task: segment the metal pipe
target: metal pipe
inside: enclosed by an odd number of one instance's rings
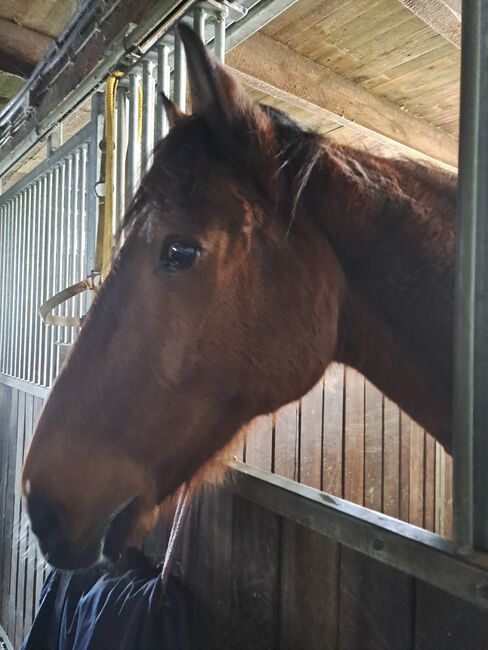
[[[33,302],[33,320],[34,324],[31,357],[31,374],[29,379],[32,383],[36,381],[38,364],[38,344],[39,338],[40,318],[38,314],[38,308],[40,305],[40,295],[42,276],[40,265],[41,259],[40,253],[41,247],[41,234],[42,220],[41,216],[42,196],[42,181],[38,179],[35,183],[36,191],[36,219],[35,252],[34,266],[35,286]]]
[[[116,149],[116,168],[114,194],[115,209],[114,230],[116,231],[122,220],[125,209],[126,177],[127,136],[127,90],[119,83],[116,96],[117,114]]]
[[[144,58],[142,63],[143,69],[143,95],[142,118],[142,137],[141,160],[141,172],[145,174],[152,162],[152,154],[154,146],[154,122],[155,100],[155,89],[154,64],[149,55]]]
[[[7,274],[6,270],[7,264],[7,241],[8,219],[7,221],[8,208],[4,205],[0,210],[0,256],[1,274],[0,278],[1,288],[1,293],[0,328],[0,372],[5,373],[5,355],[4,348],[6,336],[6,331],[5,322],[8,306],[6,294],[7,282]]]
[[[78,280],[84,276],[84,270],[86,266],[88,252],[87,239],[87,191],[88,169],[88,148],[86,144],[81,147],[80,163],[81,167],[80,174],[81,174],[80,211],[80,225],[79,229],[80,235],[80,257],[78,269]],[[84,311],[84,300],[85,294],[80,294],[76,297],[77,301],[77,315],[82,318]],[[77,331],[72,327],[72,334],[74,338],[77,334]]]
[[[158,142],[165,137],[169,128],[166,112],[164,109],[161,98],[161,92],[169,98],[170,92],[170,78],[169,55],[169,47],[164,43],[159,43],[157,49],[158,53],[157,76],[157,92],[156,123],[156,141]]]
[[[488,213],[488,85],[488,42],[486,36],[488,32],[488,6],[484,0],[463,1],[461,73],[461,92],[458,218],[456,233],[455,373],[454,382],[454,438],[453,442],[454,474],[453,497],[454,535],[460,551],[471,552],[473,546],[488,550],[488,437],[485,432],[488,419],[488,401],[486,397],[488,382],[488,221],[486,217]]]
[[[126,208],[132,199],[137,189],[139,183],[140,163],[140,141],[139,124],[140,116],[139,112],[140,108],[140,96],[141,88],[140,73],[138,68],[134,68],[129,75],[129,118],[128,141],[128,171],[126,204]]]
[[[226,37],[226,16],[224,12],[217,12],[215,18],[215,25],[214,48],[214,53],[217,58],[221,63],[225,63]]]
[[[186,112],[186,87],[187,81],[186,58],[183,43],[178,31],[175,32],[174,57],[174,100],[180,109],[184,112]]]
[[[22,358],[22,366],[20,378],[24,380],[28,379],[29,366],[28,361],[28,351],[29,341],[31,337],[31,325],[32,304],[31,295],[32,281],[31,277],[32,267],[32,262],[31,258],[32,252],[32,200],[32,186],[28,187],[26,200],[27,206],[25,216],[25,239],[24,278],[25,297],[24,302],[23,325]]]
[[[193,11],[193,27],[195,32],[204,43],[205,41],[205,29],[206,11],[202,8],[197,6]]]

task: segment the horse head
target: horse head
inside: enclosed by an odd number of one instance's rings
[[[184,115],[166,98],[165,105],[173,128],[155,150],[153,167],[147,172],[123,222],[124,241],[66,363],[53,386],[38,423],[24,466],[22,487],[33,529],[50,564],[63,568],[85,567],[97,561],[103,552],[115,556],[134,539],[135,531],[152,526],[154,508],[203,469],[252,418],[275,410],[305,393],[319,378],[333,357],[343,277],[334,255],[313,224],[297,217],[304,208],[299,195],[321,147],[318,135],[305,134],[298,140],[296,126],[285,116],[251,102],[232,74],[212,57],[189,28],[181,28],[188,61],[192,115]]]

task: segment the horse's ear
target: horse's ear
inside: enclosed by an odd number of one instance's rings
[[[191,28],[182,23],[178,28],[186,52],[192,112],[202,115],[210,126],[214,126],[220,129],[231,122],[232,118],[237,112],[242,113],[250,103],[245,93],[237,81],[215,57],[211,55],[203,43]]]
[[[179,107],[168,97],[161,91],[161,98],[164,109],[165,110],[170,128],[173,128],[176,122],[182,118],[185,117],[185,113],[181,111]]]

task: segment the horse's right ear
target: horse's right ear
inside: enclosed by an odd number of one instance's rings
[[[185,117],[185,113],[181,111],[179,107],[168,97],[162,92],[160,94],[162,102],[168,121],[170,128],[173,128],[176,122],[182,118]]]
[[[187,62],[192,112],[201,115],[211,128],[221,129],[232,122],[232,118],[237,114],[241,115],[252,105],[238,82],[234,77],[207,49],[200,39],[191,28],[182,23],[178,27],[179,32],[185,48]]]

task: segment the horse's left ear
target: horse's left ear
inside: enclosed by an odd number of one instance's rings
[[[192,112],[202,115],[210,126],[219,129],[231,124],[233,117],[237,114],[241,115],[252,105],[238,82],[216,58],[211,55],[203,43],[191,28],[182,23],[178,27],[186,52]]]

